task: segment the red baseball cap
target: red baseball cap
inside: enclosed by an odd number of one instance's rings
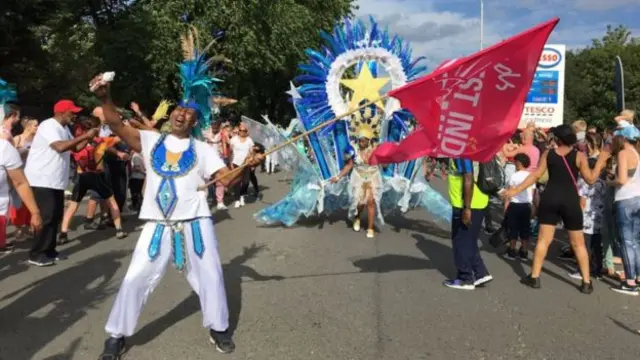
[[[77,106],[73,101],[69,100],[59,100],[54,106],[54,113],[61,113],[70,111],[73,113],[78,113],[83,110],[81,109],[83,108]]]

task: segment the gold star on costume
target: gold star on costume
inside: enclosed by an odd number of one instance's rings
[[[349,106],[351,110],[360,105],[363,100],[371,101],[377,99],[381,96],[379,90],[389,82],[390,78],[387,77],[383,78],[374,78],[368,65],[363,65],[357,79],[341,79],[340,83],[354,91],[353,92]],[[384,111],[384,105],[381,99],[374,104]]]

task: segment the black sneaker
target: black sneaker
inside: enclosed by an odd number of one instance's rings
[[[518,255],[521,260],[528,260],[528,250],[524,248],[521,247],[518,252]]]
[[[68,257],[62,254],[56,252],[53,254],[46,255],[47,257],[48,258],[53,260],[54,261],[64,261],[68,259]]]
[[[235,345],[232,339],[231,335],[228,330],[223,332],[218,332],[210,329],[210,339],[211,343],[215,345],[218,352],[225,353],[225,354],[232,353],[235,349]]]
[[[128,233],[121,229],[118,229],[116,232],[116,238],[119,239],[123,239],[127,237],[128,235]]]
[[[584,281],[583,281],[580,288],[580,292],[581,292],[584,294],[591,294],[594,290],[592,282],[585,283]]]
[[[42,267],[51,266],[55,264],[54,260],[42,255],[42,256],[32,259],[31,257],[28,261],[28,263],[35,266]]]
[[[103,353],[100,355],[99,360],[120,360],[126,349],[126,345],[124,337],[116,338],[111,337],[105,341]]]
[[[63,245],[68,243],[69,241],[67,233],[63,232],[61,232],[58,237],[57,244],[59,245]]]
[[[527,286],[535,289],[539,289],[541,287],[541,283],[539,278],[534,278],[530,276],[532,275],[527,275],[529,276],[523,277],[520,281],[521,283]]]
[[[518,256],[517,250],[514,248],[508,248],[503,257],[509,260],[516,260]]]
[[[15,249],[15,244],[13,243],[7,243],[4,247],[0,248],[0,255],[12,253]]]
[[[640,293],[639,289],[637,285],[633,286],[629,285],[625,282],[620,283],[617,287],[611,287],[610,289],[614,291],[622,294],[634,296],[638,296]]]
[[[84,229],[87,230],[102,230],[104,229],[104,225],[103,225],[98,222],[90,221],[92,222],[85,223],[84,225]]]
[[[558,255],[558,259],[571,261],[576,259],[573,252],[571,248],[563,248],[561,251],[560,255]]]

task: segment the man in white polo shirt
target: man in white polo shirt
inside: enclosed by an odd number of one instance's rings
[[[42,220],[42,229],[36,236],[29,257],[29,263],[38,266],[46,266],[53,265],[60,257],[56,249],[56,239],[58,229],[63,217],[64,209],[64,191],[68,184],[70,165],[70,151],[77,151],[83,148],[89,140],[97,135],[98,129],[91,130],[79,137],[74,139],[67,126],[72,122],[76,115],[82,109],[69,100],[60,100],[54,106],[54,116],[42,122],[39,126],[30,149],[25,168],[25,174],[32,187],[36,202],[40,209]]]

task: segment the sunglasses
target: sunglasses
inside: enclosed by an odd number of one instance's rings
[[[249,131],[246,129],[241,129],[237,131],[243,133],[245,133]]]

